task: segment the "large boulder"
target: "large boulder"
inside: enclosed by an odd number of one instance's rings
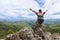
[[[33,30],[31,28],[27,27],[20,30],[20,31],[14,34],[7,35],[6,39],[4,40],[35,40],[33,33]]]
[[[6,39],[4,40],[42,40],[42,38],[38,35],[34,33],[33,29],[29,27],[26,27],[22,29],[18,32],[14,34],[7,35]]]
[[[51,35],[51,33],[49,32],[45,32],[44,34],[45,40],[52,40]]]
[[[60,34],[56,33],[54,33],[51,35],[52,39],[53,40],[60,40]]]

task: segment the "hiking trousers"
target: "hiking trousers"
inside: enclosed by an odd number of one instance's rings
[[[44,21],[44,19],[39,19],[37,20],[38,24],[42,24]]]

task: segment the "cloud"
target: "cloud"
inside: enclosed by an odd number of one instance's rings
[[[46,0],[45,5],[42,7],[46,7],[44,8],[49,10],[48,13],[51,14],[56,13],[60,11],[60,7],[59,3],[60,5],[60,0]]]
[[[59,19],[60,17],[60,15],[49,15],[45,16],[46,18],[44,19]]]
[[[33,0],[0,0],[0,15],[1,13],[0,17],[1,15],[8,16],[10,19],[10,17],[15,18],[17,18],[22,15],[22,16],[28,18],[26,17],[31,17],[27,15],[31,13],[29,10],[29,8],[36,9],[40,8],[39,7],[39,5]],[[25,15],[27,16],[24,16]],[[7,18],[7,17],[6,16],[6,18]]]
[[[37,11],[39,11],[37,10],[41,8],[44,12],[47,8],[48,10],[49,11],[45,14],[44,18],[45,16],[45,19],[52,18],[50,17],[55,18],[59,18],[60,17],[59,14],[56,13],[60,12],[60,7],[59,3],[60,5],[60,0],[0,0],[0,18],[6,19],[6,18],[10,19],[8,18],[13,19],[20,19],[24,18],[25,20],[25,18],[30,19],[36,19],[37,16],[34,14],[32,14],[34,13],[30,11],[29,8],[31,8]],[[53,15],[56,14],[58,15]],[[54,16],[56,17],[53,17]]]
[[[46,19],[60,19],[60,13],[59,15],[60,11],[60,7],[59,3],[60,5],[60,0],[46,0],[44,6],[43,4],[43,9],[46,9],[44,10],[48,9],[48,11],[45,16]]]

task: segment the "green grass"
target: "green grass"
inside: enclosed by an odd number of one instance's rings
[[[60,24],[51,24],[46,28],[44,29],[47,31],[53,33],[60,33]]]
[[[28,27],[30,26],[25,23],[13,23],[15,24],[7,23],[0,23],[0,38],[4,38],[6,35],[14,33],[18,31],[22,28],[27,27]]]

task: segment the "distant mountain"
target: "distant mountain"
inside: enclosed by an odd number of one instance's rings
[[[26,19],[24,20],[0,20],[2,22],[14,23],[20,23],[22,22],[31,23],[29,24],[34,23],[37,21],[35,20]],[[45,19],[45,21],[44,22],[49,24],[54,23],[60,23],[60,19]]]
[[[46,22],[44,23],[60,23],[60,19],[48,19],[44,21]]]

